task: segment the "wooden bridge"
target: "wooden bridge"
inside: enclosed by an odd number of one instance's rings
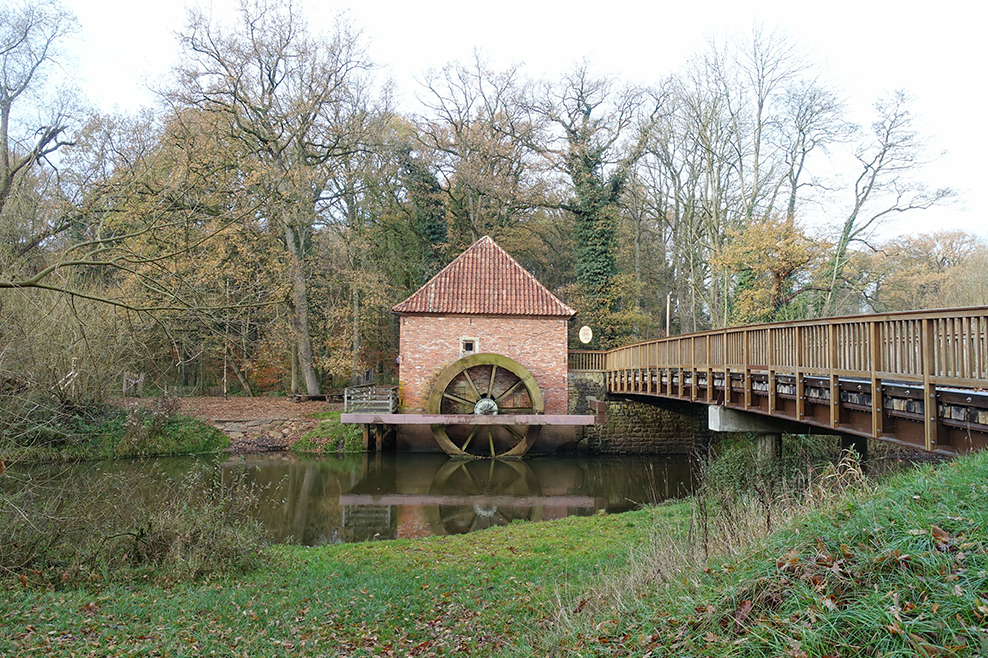
[[[653,340],[603,352],[577,352],[570,355],[570,369],[601,370],[606,374],[607,392],[612,395],[670,398],[754,413],[833,432],[888,441],[946,455],[988,446],[988,307],[966,308],[833,318],[728,328]]]

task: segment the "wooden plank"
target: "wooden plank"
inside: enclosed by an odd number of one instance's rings
[[[751,397],[752,393],[751,386],[751,371],[749,359],[749,334],[747,330],[743,330],[743,341],[742,362],[744,370],[743,391],[744,409],[751,409]]]
[[[837,333],[835,324],[831,323],[828,326],[828,363],[830,375],[829,377],[830,381],[829,389],[830,395],[830,426],[835,429],[839,424],[839,407],[840,399],[838,373],[836,373],[837,367]]]
[[[593,425],[595,420],[594,415],[542,415],[530,414],[508,415],[442,414],[377,414],[343,413],[341,417],[340,423],[352,424],[417,425],[518,425],[541,426],[574,426]]]
[[[881,368],[882,351],[880,338],[881,334],[879,322],[872,321],[870,325],[871,361],[870,365],[871,375],[871,392],[872,438],[880,438],[883,432],[883,424],[884,410],[882,385],[876,374]]]
[[[922,321],[921,331],[923,350],[923,362],[922,366],[924,397],[924,421],[925,449],[930,452],[937,447],[937,402],[935,388],[932,378],[935,371],[934,366],[935,351],[934,346],[935,337],[934,332],[934,319],[927,318]]]

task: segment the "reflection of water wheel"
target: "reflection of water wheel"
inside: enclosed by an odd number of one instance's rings
[[[524,462],[517,460],[498,460],[476,461],[450,460],[439,469],[430,488],[431,493],[454,497],[473,498],[471,505],[441,505],[437,507],[438,518],[433,516],[430,523],[436,533],[461,534],[500,525],[506,525],[515,520],[538,521],[542,518],[542,507],[506,505],[506,498],[540,496],[541,490],[533,472]]]
[[[442,372],[433,388],[427,409],[430,414],[462,414],[497,415],[541,414],[544,410],[544,401],[541,391],[531,374],[521,365],[509,358],[494,354],[477,354],[460,359]],[[432,431],[438,443],[450,456],[497,457],[519,457],[525,454],[537,438],[539,427],[524,425],[432,425]]]

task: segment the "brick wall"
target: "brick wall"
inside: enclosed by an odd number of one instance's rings
[[[434,381],[443,370],[461,357],[461,341],[466,338],[476,341],[475,352],[501,354],[518,362],[532,374],[544,394],[546,414],[567,414],[567,320],[560,318],[524,318],[444,315],[440,316],[402,316],[400,322],[400,356],[399,377],[403,411],[410,413],[423,413]]]

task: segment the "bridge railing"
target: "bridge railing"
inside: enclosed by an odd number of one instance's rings
[[[648,341],[607,351],[604,367],[609,391],[620,393],[644,393],[736,407],[892,441],[893,427],[884,425],[889,413],[918,422],[920,434],[908,440],[928,450],[939,449],[944,432],[958,433],[970,443],[971,429],[988,433],[988,405],[984,405],[988,386],[988,307],[965,308],[853,316],[720,329]],[[904,437],[915,429],[903,424],[893,431]]]
[[[648,341],[608,351],[604,361],[604,370],[614,371],[644,367],[725,370],[773,370],[781,374],[833,375],[865,378],[923,380],[942,386],[980,387],[988,381],[988,306],[957,309],[865,315],[729,328]]]
[[[571,371],[589,371],[602,372],[605,368],[605,357],[607,353],[603,351],[581,350],[570,350],[568,358],[568,369]]]

